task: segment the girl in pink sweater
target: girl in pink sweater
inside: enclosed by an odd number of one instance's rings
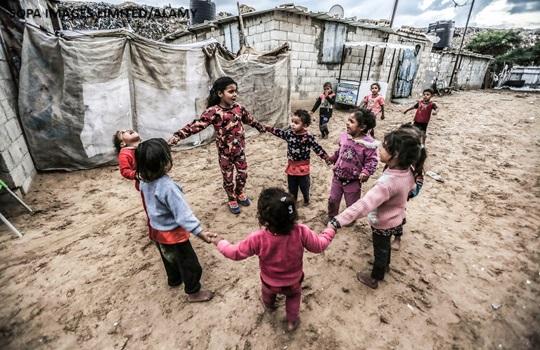
[[[242,260],[254,255],[259,256],[260,275],[262,286],[262,302],[266,309],[272,310],[276,308],[275,302],[277,294],[284,294],[286,298],[286,311],[289,331],[295,330],[299,323],[299,313],[301,297],[301,285],[304,276],[303,269],[303,258],[304,248],[313,253],[320,253],[326,249],[334,237],[335,229],[331,227],[327,228],[319,235],[303,224],[296,224],[297,214],[294,197],[288,193],[278,188],[269,188],[262,191],[259,198],[257,206],[259,223],[264,227],[250,234],[243,240],[236,244],[232,244],[215,234],[211,234],[213,242],[224,256],[233,260]]]
[[[371,189],[360,199],[334,218],[329,225],[337,228],[348,224],[361,217],[367,216],[372,229],[372,233],[375,258],[371,275],[358,272],[357,277],[359,281],[374,289],[378,287],[378,282],[384,279],[384,275],[389,269],[391,249],[391,235],[399,236],[402,232],[406,205],[409,192],[416,188],[415,177],[422,174],[424,162],[426,158],[426,151],[418,132],[411,128],[401,127],[385,135],[383,144],[380,148],[380,161],[386,164],[387,168]]]

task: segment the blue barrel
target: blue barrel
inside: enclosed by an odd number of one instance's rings
[[[452,44],[452,40],[454,33],[454,21],[446,20],[444,21],[438,21],[434,23],[429,24],[428,30],[428,34],[436,35],[440,39],[439,42],[433,44],[433,48],[438,49],[450,48]]]
[[[216,16],[216,10],[215,3],[210,0],[190,0],[190,6],[191,24],[193,25],[203,23],[205,20],[208,21],[214,20]]]

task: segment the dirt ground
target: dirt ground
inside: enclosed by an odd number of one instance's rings
[[[148,239],[140,197],[131,183],[121,178],[117,166],[70,173],[39,174],[25,200],[38,211],[34,216],[22,213],[10,219],[26,236],[16,240],[4,225],[0,227],[0,348],[5,349],[364,349],[531,349],[540,347],[540,211],[540,95],[506,92],[470,91],[435,99],[442,109],[429,126],[427,145],[429,155],[427,168],[445,177],[444,184],[427,178],[420,196],[408,203],[406,228],[401,251],[393,252],[390,274],[375,292],[356,281],[355,272],[369,269],[372,258],[371,233],[365,219],[340,231],[326,252],[319,255],[306,253],[300,328],[290,335],[284,331],[284,300],[275,314],[264,313],[258,299],[260,286],[257,257],[240,262],[227,261],[214,247],[195,238],[191,239],[203,268],[203,285],[217,293],[213,301],[203,304],[188,304],[182,288],[169,289],[157,250]],[[254,205],[236,217],[227,212],[214,144],[174,154],[172,177],[183,185],[188,201],[206,228],[223,234],[228,240],[237,241],[258,227]],[[250,166],[247,190],[255,199],[262,188],[269,186],[285,186],[286,143],[270,135],[261,135],[248,139],[247,158]],[[317,230],[323,229],[331,171],[316,155],[312,162],[312,205],[300,209],[302,222]],[[406,107],[388,104],[387,117],[376,129],[377,136],[413,118],[399,113]],[[345,112],[337,112],[331,122],[331,139],[320,141],[327,151],[334,151],[338,133],[344,130]],[[382,165],[364,189],[368,189],[380,173]]]

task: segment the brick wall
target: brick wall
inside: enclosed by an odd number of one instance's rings
[[[11,188],[19,188],[26,193],[36,172],[17,117],[16,98],[16,88],[12,78],[6,58],[4,50],[0,46],[0,179],[4,180]]]

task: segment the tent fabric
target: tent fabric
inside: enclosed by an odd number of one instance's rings
[[[137,130],[143,138],[161,137],[168,138],[173,132],[197,118],[204,110],[209,90],[214,79],[224,74],[230,75],[239,82],[241,102],[262,122],[274,125],[286,123],[290,91],[284,81],[289,79],[289,57],[286,53],[272,58],[240,57],[232,61],[227,60],[215,41],[184,45],[165,44],[140,37],[125,30],[81,32],[62,32],[58,38],[28,26],[24,34],[19,89],[19,110],[21,121],[37,170],[70,170],[87,169],[117,162],[112,143],[112,136],[116,130],[130,128]],[[193,147],[209,142],[213,135],[212,127],[183,141],[179,148]],[[263,81],[275,100],[273,104],[267,102],[270,97],[260,95]],[[259,82],[245,82],[249,74],[253,79],[262,78]],[[252,68],[257,71],[244,73]]]

